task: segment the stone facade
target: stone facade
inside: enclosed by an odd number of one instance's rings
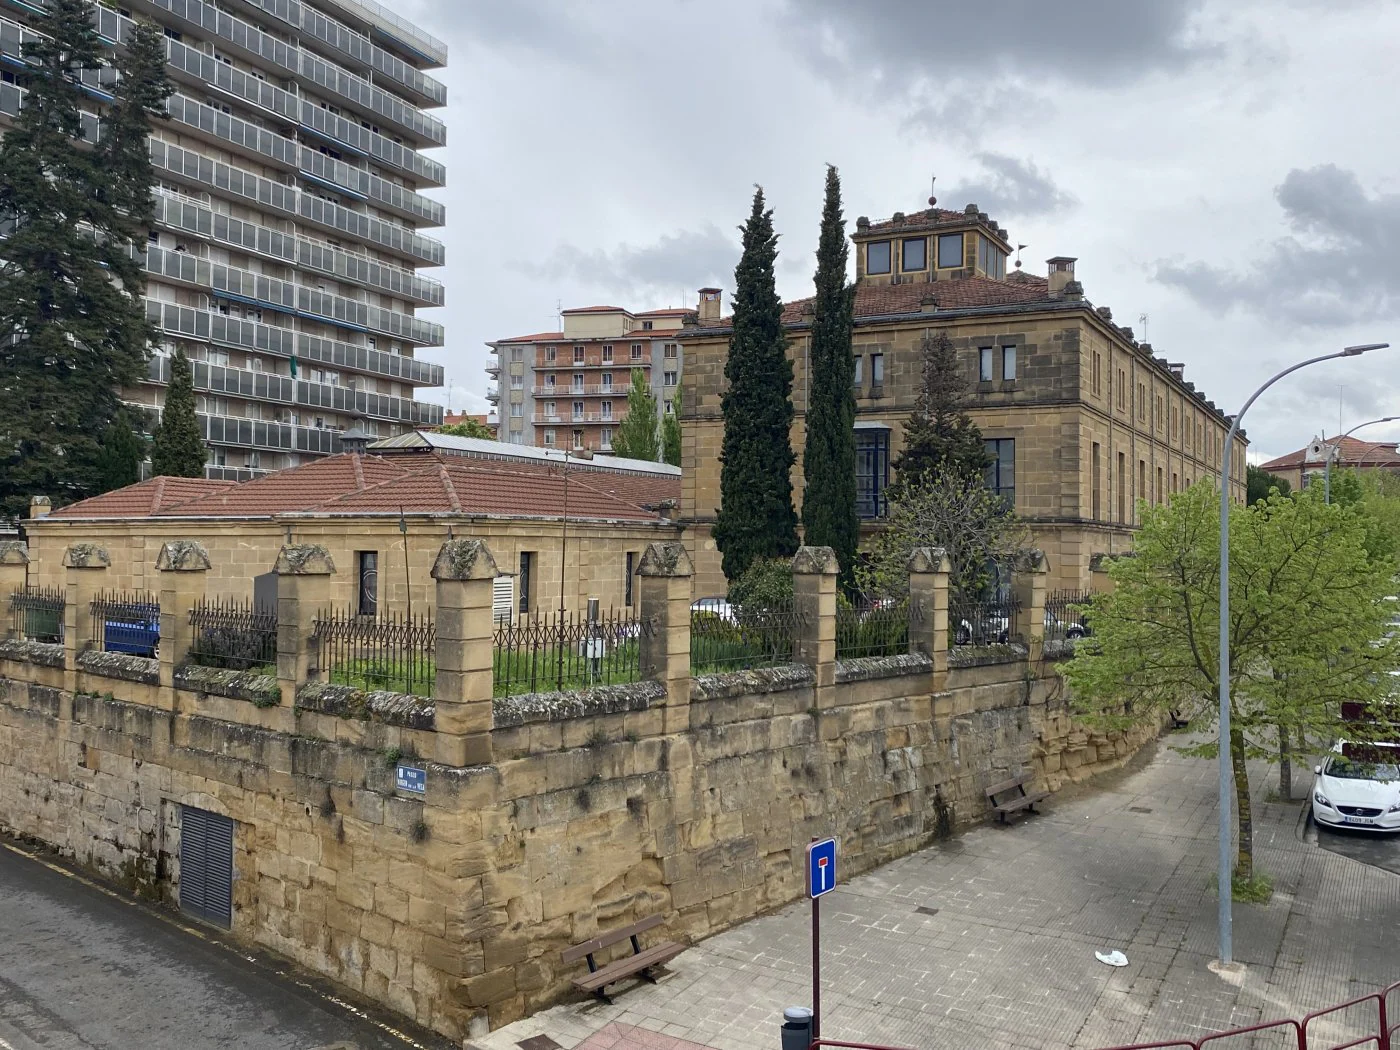
[[[937,281],[927,284],[930,305],[911,314],[862,316],[858,297],[852,351],[864,364],[857,392],[857,427],[888,429],[891,460],[899,453],[905,423],[915,404],[922,364],[919,348],[925,334],[945,334],[953,341],[969,392],[969,412],[987,439],[1014,440],[1016,512],[1029,524],[1035,544],[1051,558],[1054,588],[1088,588],[1090,556],[1128,551],[1140,517],[1139,500],[1152,505],[1196,481],[1219,477],[1220,454],[1229,420],[1149,346],[1114,324],[1107,308],[1094,308],[1073,286],[1051,297],[1016,305],[939,308]],[[684,332],[688,362],[683,382],[683,472],[680,516],[696,568],[696,594],[724,594],[727,588],[710,530],[719,506],[722,435],[721,400],[730,329],[725,322],[695,320]],[[792,445],[798,456],[792,474],[795,498],[800,507],[811,314],[790,304],[785,317],[794,371]],[[1231,483],[1242,500],[1245,488],[1243,445],[1231,469]],[[1003,378],[1002,348],[1015,348],[1014,379]],[[982,349],[992,352],[990,379],[980,382]],[[873,383],[872,355],[880,355],[884,381]],[[867,539],[880,524],[871,519],[862,526]]]
[[[670,937],[691,942],[799,896],[803,848],[813,836],[837,835],[845,872],[861,872],[987,816],[986,784],[1027,770],[1052,788],[1122,763],[1146,737],[1091,736],[1071,719],[1064,690],[1043,645],[1044,560],[1029,559],[1017,579],[1029,611],[1015,625],[1026,641],[985,651],[947,650],[946,560],[940,551],[919,551],[911,565],[911,600],[922,607],[907,653],[841,661],[830,623],[807,625],[796,648],[804,663],[692,678],[689,674],[689,559],[679,543],[649,547],[640,565],[642,617],[654,625],[643,681],[580,692],[491,699],[490,594],[495,559],[486,544],[460,538],[437,552],[437,687],[431,699],[286,679],[306,669],[302,612],[336,574],[323,549],[290,547],[279,555],[278,677],[187,667],[175,638],[154,659],[81,652],[74,629],[63,647],[12,639],[0,647],[0,825],[41,840],[144,893],[178,901],[181,805],[222,813],[235,821],[232,933],[271,948],[456,1040],[507,1022],[572,992],[561,950],[630,920],[661,913]],[[819,620],[829,620],[830,551],[805,549],[795,561],[797,587]],[[173,544],[163,553],[164,596],[198,594],[202,561],[188,545]],[[427,772],[424,795],[397,788],[394,764],[407,756]],[[115,568],[72,568],[86,594]]]

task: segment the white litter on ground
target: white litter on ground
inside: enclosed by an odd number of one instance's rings
[[[1110,966],[1121,967],[1128,965],[1128,959],[1121,951],[1115,950],[1109,953],[1095,952],[1096,959],[1101,962]]]

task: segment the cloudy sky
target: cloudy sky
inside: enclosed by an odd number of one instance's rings
[[[556,307],[609,303],[642,309],[693,304],[699,285],[732,287],[738,235],[755,182],[765,186],[781,236],[780,291],[787,298],[809,295],[825,162],[841,168],[848,220],[923,207],[932,174],[943,207],[974,202],[1008,228],[1033,273],[1052,255],[1074,255],[1088,297],[1146,336],[1229,412],[1262,381],[1288,364],[1353,342],[1394,341],[1397,349],[1313,367],[1272,388],[1246,418],[1255,453],[1267,457],[1299,448],[1314,434],[1400,411],[1400,146],[1394,100],[1400,96],[1400,4],[1387,0],[602,0],[401,0],[393,6],[449,43],[447,168],[448,265],[435,273],[447,283],[447,347],[428,354],[446,366],[450,390],[424,391],[424,397],[484,411],[486,340],[554,328]],[[1373,439],[1400,437],[1394,424],[1362,431]]]

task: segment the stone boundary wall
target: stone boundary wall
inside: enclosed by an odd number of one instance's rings
[[[1144,738],[1092,736],[1070,719],[1063,687],[1033,628],[1041,613],[1031,589],[1025,644],[949,659],[938,557],[923,559],[911,575],[911,592],[931,602],[908,654],[846,661],[835,659],[833,563],[811,548],[797,558],[797,601],[813,611],[791,665],[693,678],[689,672],[689,592],[682,552],[647,552],[640,582],[643,614],[659,626],[642,647],[643,682],[578,692],[489,699],[489,650],[490,581],[496,570],[484,548],[466,548],[442,560],[438,684],[434,698],[359,691],[307,680],[306,607],[316,599],[317,552],[287,558],[276,677],[194,669],[177,664],[180,634],[163,626],[159,661],[11,641],[0,647],[0,827],[42,841],[146,895],[177,902],[181,804],[231,816],[236,826],[233,934],[285,955],[456,1040],[481,1033],[573,993],[560,951],[621,923],[660,912],[667,937],[692,942],[800,896],[802,853],[812,837],[837,835],[846,873],[865,871],[987,817],[986,784],[1027,770],[1052,788],[1122,764]],[[427,794],[412,796],[395,788],[394,763],[408,757],[427,770]],[[86,625],[70,623],[67,638],[87,638]]]

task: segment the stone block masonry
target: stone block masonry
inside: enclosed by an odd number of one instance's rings
[[[912,562],[912,600],[925,604],[908,653],[839,661],[824,624],[808,624],[794,664],[689,678],[688,559],[679,545],[659,545],[641,558],[641,615],[649,624],[643,681],[576,692],[490,699],[486,646],[492,556],[485,546],[457,539],[439,555],[437,608],[452,611],[452,628],[438,632],[439,697],[413,697],[295,679],[314,673],[301,602],[309,565],[334,573],[317,551],[288,550],[279,560],[285,612],[276,677],[189,667],[163,644],[160,661],[78,651],[88,632],[69,631],[63,647],[13,639],[0,646],[0,825],[43,841],[139,892],[178,905],[182,806],[229,816],[234,823],[232,933],[295,960],[456,1040],[502,1025],[572,992],[560,951],[631,920],[661,913],[666,937],[692,942],[799,896],[803,848],[812,837],[837,835],[845,872],[864,871],[986,817],[986,783],[1026,771],[1051,787],[1121,764],[1143,740],[1092,734],[1072,721],[1054,665],[1041,658],[1037,616],[1027,618],[1027,644],[985,653],[947,650],[946,557],[926,550]],[[827,551],[803,551],[796,563],[823,619]],[[178,584],[162,588],[162,600],[197,593],[198,555],[182,548]],[[1030,608],[1043,601],[1044,568],[1034,559],[1018,583]],[[427,772],[422,795],[396,787],[395,764],[409,760]],[[84,589],[100,585],[100,557],[73,558]]]

